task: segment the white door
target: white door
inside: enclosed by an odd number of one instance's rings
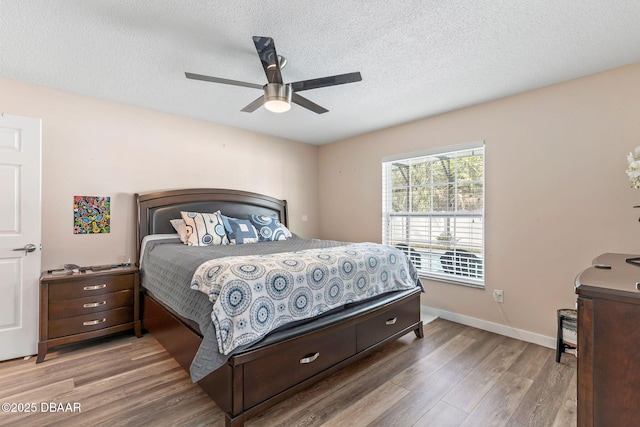
[[[39,282],[41,260],[41,119],[13,116],[2,114],[0,118],[0,361],[30,355],[37,354],[39,298]]]

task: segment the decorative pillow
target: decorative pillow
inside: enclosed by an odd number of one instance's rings
[[[286,240],[292,236],[291,232],[275,217],[260,215],[250,215],[250,221],[258,231],[260,242],[269,241]]]
[[[257,230],[249,220],[245,220],[229,217],[221,214],[222,219],[229,239],[232,244],[238,244],[255,243],[259,241],[258,238]]]
[[[199,246],[220,245],[228,245],[229,241],[226,234],[220,212],[218,211],[214,213],[181,212],[188,234],[187,245]]]
[[[170,221],[173,227],[179,235],[180,239],[183,243],[188,244],[188,241],[190,234],[189,230],[187,228],[183,219],[172,219]]]

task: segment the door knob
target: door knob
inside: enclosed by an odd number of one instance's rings
[[[33,244],[28,244],[21,248],[16,248],[12,250],[15,251],[24,251],[26,256],[28,253],[33,252],[36,250],[36,246]]]

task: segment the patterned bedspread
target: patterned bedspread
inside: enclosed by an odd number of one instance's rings
[[[235,256],[207,261],[198,267],[191,282],[191,288],[206,293],[213,304],[211,318],[215,327],[219,353],[228,355],[235,349],[258,341],[271,331],[288,323],[317,316],[333,308],[372,297],[387,292],[414,288],[420,284],[417,273],[408,259],[400,250],[389,246],[371,243],[358,243],[344,246],[253,256]]]
[[[270,335],[257,343],[239,347],[228,355],[224,355],[219,351],[215,328],[211,318],[213,304],[204,293],[191,289],[190,285],[194,274],[201,265],[209,260],[245,256],[257,256],[305,251],[312,249],[345,247],[348,243],[335,241],[301,238],[295,235],[286,241],[266,242],[251,244],[197,247],[184,245],[174,234],[170,236],[151,236],[154,240],[147,241],[144,250],[144,255],[141,265],[141,284],[145,291],[170,308],[181,317],[197,323],[203,341],[191,365],[190,371],[192,380],[196,382],[226,363],[230,355],[259,345],[269,339]],[[285,339],[290,336],[288,328],[294,325],[293,331],[308,320],[302,320],[282,327],[272,333]],[[360,304],[367,304],[387,295],[400,295],[411,290],[386,293],[372,299],[349,305],[355,309]],[[340,312],[330,315],[332,319],[343,318]],[[341,307],[333,309],[340,311]]]

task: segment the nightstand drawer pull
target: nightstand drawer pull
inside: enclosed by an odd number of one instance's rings
[[[395,318],[388,319],[386,322],[386,325],[392,325],[396,323],[397,321],[397,317],[393,317]]]
[[[96,302],[83,304],[83,307],[86,308],[92,308],[104,305],[106,304],[106,300],[104,301]]]
[[[316,360],[319,356],[319,352],[315,352],[317,353],[313,354],[303,357],[305,358],[300,359],[300,363],[303,364],[307,364],[312,362]]]
[[[89,291],[92,290],[97,290],[106,288],[107,284],[102,284],[98,285],[86,286],[82,289]]]
[[[102,323],[106,321],[106,318],[101,318],[103,319],[99,319],[88,321],[83,322],[83,325],[86,326],[90,326]]]

